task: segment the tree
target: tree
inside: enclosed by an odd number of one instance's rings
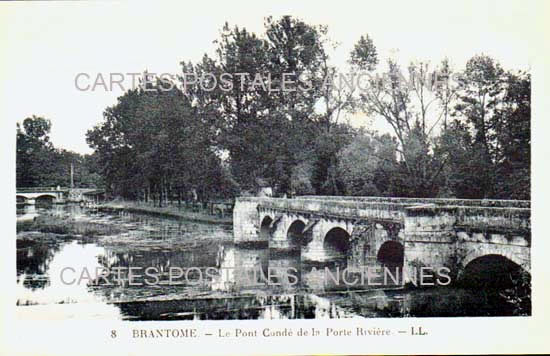
[[[23,121],[22,125],[17,124],[16,179],[16,187],[51,187],[59,186],[68,187],[70,183],[70,168],[72,164],[75,169],[75,183],[77,187],[101,187],[102,179],[99,175],[97,169],[92,168],[90,157],[62,149],[56,149],[50,140],[49,135],[51,128],[51,121],[34,115]]]
[[[485,179],[483,175],[477,173],[484,170],[483,163],[483,157],[480,157],[480,151],[476,150],[476,146],[472,135],[467,125],[460,121],[454,119],[442,132],[434,149],[436,155],[445,161],[451,163],[445,166],[443,174],[444,180],[442,189],[440,196],[467,199],[477,199],[484,196]]]
[[[105,110],[103,122],[87,133],[87,141],[96,152],[104,168],[104,173],[109,189],[113,194],[132,199],[156,200],[160,206],[169,199],[175,197],[180,201],[191,191],[202,201],[208,199],[218,192],[231,190],[219,186],[231,181],[225,177],[215,146],[214,130],[210,125],[212,118],[192,104],[182,91],[175,86],[158,79],[147,83],[144,87],[129,91],[120,97],[117,104]]]
[[[452,114],[453,120],[442,132],[435,150],[436,154],[452,164],[445,168],[445,190],[447,195],[464,198],[530,199],[530,76],[524,72],[515,73],[506,71],[493,59],[484,55],[477,55],[469,60],[464,71],[460,74],[455,92],[456,100]]]
[[[408,196],[421,196],[432,197],[438,194],[441,173],[445,163],[433,155],[434,129],[439,123],[438,114],[431,112],[437,110],[433,104],[437,101],[437,97],[434,93],[434,79],[427,62],[414,62],[409,65],[409,81],[405,79],[398,64],[390,58],[387,63],[387,70],[380,76],[372,76],[367,87],[359,93],[359,105],[367,115],[383,118],[392,128],[397,138],[399,145],[397,149],[400,156],[399,173],[402,186],[399,195]],[[350,62],[357,67],[372,69],[376,62],[366,56],[373,56],[374,49],[357,50],[366,47],[374,47],[373,43],[362,38],[352,52]]]
[[[495,114],[504,100],[504,83],[505,73],[501,66],[491,58],[485,55],[478,55],[473,57],[467,62],[466,67],[462,74],[458,79],[458,102],[455,106],[454,116],[459,120],[464,120],[473,132],[473,142],[471,148],[471,155],[477,159],[477,165],[475,173],[477,177],[476,181],[479,185],[472,189],[478,190],[479,198],[487,198],[493,195],[492,191],[495,183],[495,160],[497,148],[495,138]]]
[[[443,119],[443,130],[446,130],[450,118],[451,110],[451,106],[456,97],[458,89],[458,85],[453,79],[454,73],[448,58],[445,58],[437,69],[435,81],[435,94],[442,109],[441,115]]]
[[[53,152],[53,147],[48,137],[51,127],[51,122],[43,117],[34,116],[27,118],[23,121],[22,128],[19,123],[17,124],[16,163],[16,183],[18,187],[31,187],[49,183],[46,178],[51,174],[53,170],[51,157]]]
[[[345,195],[368,196],[379,196],[383,194],[376,185],[375,176],[380,159],[377,150],[377,142],[369,135],[362,132],[358,132],[350,143],[338,152],[338,166],[339,178],[344,188],[343,192]]]
[[[326,32],[324,27],[311,26],[288,15],[276,20],[268,16],[265,21],[265,35],[260,37],[243,28],[224,26],[218,41],[215,60],[205,55],[201,62],[195,65],[182,63],[183,71],[201,77],[207,73],[219,78],[224,72],[233,78],[233,86],[214,85],[212,90],[202,90],[199,85],[186,93],[192,102],[200,108],[210,106],[212,115],[217,117],[217,144],[220,149],[228,152],[232,176],[239,182],[243,190],[255,190],[258,181],[267,181],[270,186],[278,186],[280,191],[290,191],[292,171],[300,162],[302,153],[311,149],[317,131],[314,113],[314,107],[319,97],[322,74],[320,64],[325,55],[323,38]],[[284,82],[288,83],[283,91]]]
[[[352,128],[348,125],[340,124],[342,125],[335,125],[330,132],[321,132],[317,137],[315,143],[315,147],[313,152],[314,162],[312,178],[312,184],[317,194],[326,195],[338,195],[343,193],[344,188],[339,178],[338,161],[339,157],[338,153],[347,145],[351,142],[354,134]]]
[[[496,154],[495,189],[494,194],[495,198],[516,199],[530,199],[530,161],[531,133],[530,129],[531,107],[531,82],[530,75],[524,72],[514,73],[507,72],[505,82],[506,88],[502,107],[496,110],[494,123],[495,137],[497,150]]]

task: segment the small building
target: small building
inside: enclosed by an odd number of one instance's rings
[[[273,195],[273,189],[265,179],[261,178],[257,178],[256,180],[257,188],[256,196],[261,197],[272,197]]]
[[[94,190],[82,192],[82,201],[91,203],[98,204],[105,201],[105,190],[100,189],[96,189]]]

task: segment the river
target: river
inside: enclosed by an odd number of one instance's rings
[[[427,289],[373,288],[366,290],[332,288],[318,276],[319,272],[301,263],[299,255],[275,253],[262,245],[234,245],[232,227],[119,211],[108,211],[69,205],[54,205],[39,207],[17,207],[17,316],[21,319],[112,319],[133,320],[240,319],[287,319],[377,317],[497,316],[518,315],[517,307],[502,297],[502,291],[451,287],[439,287]],[[270,266],[295,270],[297,279],[274,277],[273,286],[260,283],[257,275],[239,274],[235,268],[244,267],[265,272]],[[148,267],[154,273],[144,275]]]

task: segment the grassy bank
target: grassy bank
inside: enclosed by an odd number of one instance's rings
[[[101,205],[99,209],[116,210],[124,210],[129,212],[142,213],[159,216],[173,217],[190,221],[232,226],[232,215],[223,217],[212,215],[205,211],[194,211],[188,207],[169,206],[161,207],[146,203],[131,201],[112,201]]]

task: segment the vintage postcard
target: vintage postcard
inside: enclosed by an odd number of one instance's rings
[[[7,355],[111,355],[188,354],[229,355],[542,353],[550,351],[549,243],[546,229],[548,182],[548,44],[545,21],[550,5],[543,1],[463,1],[224,2],[32,1],[0,3],[0,67],[3,150],[2,270],[4,282],[0,352]]]

